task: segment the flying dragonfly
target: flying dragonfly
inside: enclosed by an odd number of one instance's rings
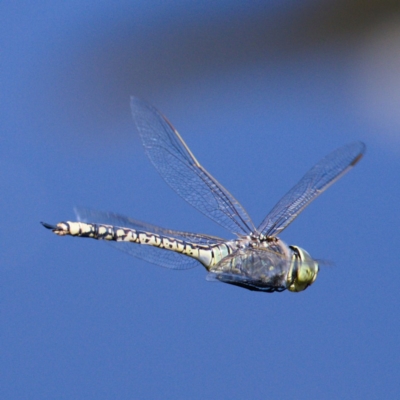
[[[287,289],[293,292],[303,291],[316,280],[319,270],[319,264],[302,248],[284,243],[278,236],[314,199],[357,164],[365,152],[365,145],[361,142],[355,142],[337,149],[321,160],[280,200],[257,228],[242,205],[206,170],[202,167],[174,127],[157,109],[137,98],[131,97],[131,107],[135,124],[148,157],[161,176],[174,191],[199,211],[234,234],[236,238],[229,240],[207,235],[166,229],[116,214],[81,208],[75,209],[78,222],[67,221],[52,225],[42,222],[43,226],[60,236],[66,235],[105,240],[119,249],[149,262],[173,269],[184,269],[202,265],[208,270],[207,280],[219,281],[255,291],[270,292],[280,292]]]

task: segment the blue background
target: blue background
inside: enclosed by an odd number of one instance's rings
[[[0,9],[1,86],[0,151],[1,224],[0,281],[0,399],[141,399],[270,398],[378,399],[400,397],[399,284],[400,112],[400,19],[396,2],[318,1],[243,1],[201,2],[139,1],[1,2]],[[130,257],[96,241],[57,237],[40,226],[40,220],[53,223],[74,218],[73,205],[117,212],[163,227],[233,237],[186,204],[163,182],[145,156],[130,115],[129,96],[133,94],[151,102],[172,121],[202,164],[241,202],[257,225],[285,192],[291,188],[314,163],[335,148],[357,139],[367,143],[367,154],[355,168],[314,203],[282,234],[282,240],[306,248],[313,257],[327,261],[314,285],[303,293],[261,294],[218,283],[206,283],[204,268],[182,272],[163,269]]]

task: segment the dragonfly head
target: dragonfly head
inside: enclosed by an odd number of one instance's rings
[[[318,263],[312,259],[308,252],[301,248],[296,246],[289,246],[294,252],[294,258],[295,260],[292,264],[291,270],[289,274],[290,284],[288,288],[290,291],[297,292],[303,291],[315,281],[317,277],[319,269]]]

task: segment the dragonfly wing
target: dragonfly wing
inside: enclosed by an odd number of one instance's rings
[[[201,166],[180,136],[166,118],[150,105],[132,96],[131,103],[133,118],[148,157],[164,180],[185,200],[204,214],[219,224],[232,232],[247,235],[256,229],[247,213],[237,200]]]
[[[99,223],[145,231],[193,242],[200,244],[213,244],[224,241],[223,239],[211,236],[169,230],[146,223],[138,221],[113,213],[97,211],[85,208],[75,208],[75,213],[79,222],[84,222]],[[141,259],[160,266],[172,269],[189,269],[201,265],[198,261],[194,259],[181,254],[151,246],[147,246],[124,242],[107,241],[111,246],[119,250]]]
[[[282,231],[317,197],[331,185],[356,165],[363,155],[365,151],[365,145],[361,142],[355,142],[344,146],[334,151],[320,161],[311,169],[306,174],[276,205],[259,226],[258,231],[266,236],[273,236],[277,235]]]

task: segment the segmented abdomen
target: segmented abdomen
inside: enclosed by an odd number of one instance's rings
[[[59,223],[52,229],[55,234],[60,236],[71,235],[69,236],[85,237],[102,240],[125,242],[130,242],[142,245],[148,245],[175,252],[194,258],[201,262],[207,269],[211,266],[216,264],[223,258],[231,252],[229,248],[226,244],[210,245],[204,245],[188,242],[178,239],[149,232],[109,225],[79,222],[72,222],[68,221]]]

